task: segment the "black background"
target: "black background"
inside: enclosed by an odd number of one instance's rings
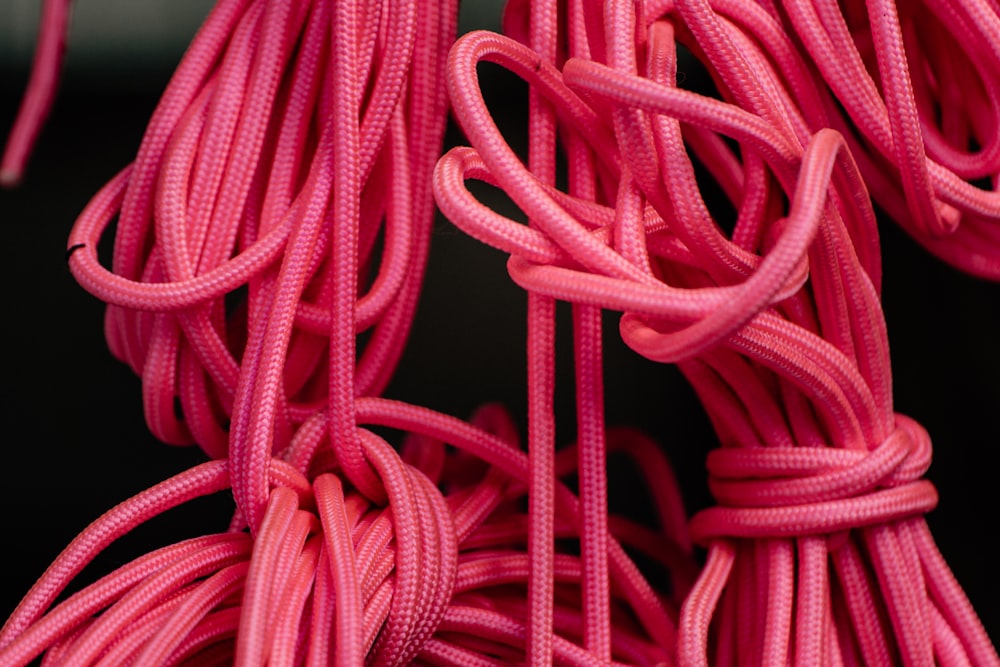
[[[70,70],[22,188],[0,192],[0,285],[3,297],[0,319],[0,437],[2,582],[0,616],[6,616],[46,566],[81,528],[115,503],[204,459],[198,449],[168,447],[152,439],[142,420],[139,379],[109,355],[102,334],[102,305],[76,285],[63,262],[67,235],[75,217],[92,194],[135,154],[145,123],[169,74],[168,69],[124,66],[100,76]],[[962,275],[930,257],[894,227],[883,226],[884,302],[891,340],[897,409],[924,423],[935,443],[935,459],[928,476],[941,492],[941,504],[927,518],[943,552],[994,638],[1000,630],[1000,578],[995,537],[998,528],[1000,415],[1000,287]],[[524,426],[524,296],[507,278],[502,254],[467,238],[441,219],[437,220],[425,293],[406,356],[388,395],[465,417],[484,400],[505,401]],[[620,345],[614,315],[606,316],[608,422],[642,427],[662,442],[677,469],[691,510],[706,505],[703,460],[714,439],[698,404],[675,370],[648,362]],[[233,503],[223,494],[171,512],[114,546],[86,573],[88,579],[122,561],[181,538],[224,529]],[[571,348],[565,307],[560,320],[559,440],[573,439]],[[0,71],[0,134],[11,125],[26,71]],[[523,92],[499,78],[489,87],[494,109],[517,129]],[[612,481],[612,505],[626,509],[642,502],[620,478]]]

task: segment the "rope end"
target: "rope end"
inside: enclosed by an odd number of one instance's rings
[[[12,189],[16,187],[20,184],[23,174],[23,173],[20,169],[10,168],[0,168],[0,188],[8,189]]]

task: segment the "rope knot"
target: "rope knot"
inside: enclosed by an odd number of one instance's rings
[[[916,421],[897,413],[895,430],[877,447],[869,451],[832,448],[722,448],[709,453],[707,462],[710,489],[719,505],[698,513],[691,521],[692,537],[702,545],[721,537],[758,538],[776,538],[828,534],[865,526],[885,523],[928,512],[936,506],[938,496],[932,484],[922,478],[931,461],[931,443],[927,432]]]
[[[391,518],[392,547],[387,543],[371,552],[371,556],[391,555],[392,570],[366,603],[366,617],[381,589],[389,591],[385,622],[369,655],[369,665],[394,666],[408,664],[417,656],[441,623],[454,589],[457,569],[458,543],[454,522],[447,502],[435,484],[420,470],[404,462],[388,443],[366,429],[359,429],[366,456],[380,474],[388,497],[388,507],[374,516],[371,524],[363,520],[356,524],[354,534],[359,547],[366,542],[358,530],[368,527],[369,532],[381,518]],[[359,550],[359,562],[368,558]]]

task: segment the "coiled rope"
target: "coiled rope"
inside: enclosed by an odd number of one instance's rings
[[[814,130],[799,103],[813,78],[795,78],[803,70],[774,13],[752,7],[684,0],[639,11],[635,2],[571,3],[558,28],[543,27],[542,2],[516,3],[508,12],[508,38],[484,32],[467,35],[456,44],[449,59],[449,90],[455,111],[472,147],[454,149],[438,163],[434,184],[438,205],[466,233],[509,253],[508,273],[528,293],[623,312],[619,333],[630,347],[652,360],[680,364],[713,421],[722,447],[709,457],[710,487],[718,504],[692,518],[692,538],[709,548],[707,563],[683,607],[678,626],[678,664],[998,664],[998,657],[974,612],[938,552],[921,516],[935,506],[938,495],[922,476],[930,461],[930,438],[915,421],[893,412],[888,347],[879,298],[880,268],[875,219],[863,177],[842,134],[832,129]],[[565,193],[554,188],[547,172],[522,163],[500,135],[479,90],[477,63],[496,62],[520,77],[558,113],[558,135],[565,140],[570,186]],[[724,102],[677,88],[677,39],[702,60],[723,92]],[[725,234],[702,197],[693,159],[707,168],[738,213],[732,234]],[[500,187],[533,222],[528,228],[484,208],[464,186],[472,178]],[[561,56],[537,48],[536,30],[551,30],[550,39],[570,46]],[[543,652],[551,620],[539,614],[533,639]],[[531,575],[543,586],[554,578],[549,564],[538,559]],[[553,133],[536,113],[528,130],[547,138]],[[773,39],[757,41],[746,24]],[[589,178],[588,187],[574,187],[577,178]]]
[[[221,0],[195,38],[152,117],[135,161],[107,184],[83,211],[69,238],[69,268],[87,290],[108,303],[106,332],[111,351],[141,375],[146,422],[160,439],[176,444],[195,442],[213,459],[117,506],[85,530],[43,575],[0,631],[0,664],[27,664],[42,653],[46,664],[214,664],[403,665],[415,660],[447,665],[498,664],[524,660],[536,611],[528,603],[536,531],[520,507],[540,478],[517,444],[517,430],[502,408],[487,405],[468,422],[380,397],[405,344],[423,274],[433,210],[430,180],[444,129],[446,97],[441,77],[457,19],[455,3],[439,3],[421,12],[404,0],[377,3],[271,0]],[[637,665],[669,661],[675,615],[695,572],[675,487],[645,475],[661,516],[656,532],[624,517],[608,518],[597,542],[589,528],[595,501],[578,501],[565,482],[576,470],[551,460],[552,529],[566,542],[583,544],[587,555],[565,546],[548,559],[559,581],[548,588],[552,654],[568,664],[593,664],[594,654],[579,642],[582,622],[594,633],[591,604],[581,615],[576,599],[601,599],[605,654]],[[237,510],[229,531],[162,548],[124,566],[53,607],[61,591],[106,545],[147,520],[193,498],[231,488]],[[613,430],[607,439],[650,471],[669,475],[667,460],[640,433]],[[625,547],[675,570],[673,599],[662,598],[640,573]],[[580,457],[592,456],[591,441],[605,442],[605,425],[584,412]],[[113,221],[116,227],[112,267],[101,267],[96,248]],[[402,432],[398,451],[372,429]],[[602,553],[601,581],[594,581],[593,550]],[[607,625],[612,608],[630,622]]]

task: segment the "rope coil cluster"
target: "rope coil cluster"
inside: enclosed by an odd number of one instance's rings
[[[540,50],[535,30],[548,19],[537,1],[509,7],[506,38],[487,33],[467,34],[451,50],[449,86],[453,107],[472,148],[454,149],[437,164],[434,193],[443,212],[466,232],[511,254],[508,272],[528,293],[623,312],[619,331],[627,345],[652,360],[679,364],[702,400],[723,445],[709,460],[710,487],[720,504],[693,517],[691,537],[709,547],[708,562],[685,602],[678,625],[679,664],[997,664],[997,655],[977,618],[943,562],[920,516],[937,505],[933,485],[920,479],[930,462],[930,439],[916,421],[893,413],[887,340],[879,299],[880,268],[875,219],[866,187],[868,162],[854,162],[856,140],[828,128],[836,125],[807,105],[825,84],[812,74],[781,26],[793,9],[764,3],[758,8],[696,0],[638,5],[625,2],[571,3],[556,34],[569,49],[558,55]],[[555,110],[569,165],[569,188],[557,192],[545,172],[523,164],[503,139],[481,96],[475,65],[481,60],[499,64],[520,77]],[[723,102],[677,88],[677,39],[703,62],[722,92]],[[480,179],[502,189],[529,218],[528,228],[484,209],[465,187],[466,179]],[[702,198],[695,159],[716,179],[738,213],[733,232],[726,235]],[[919,168],[900,170],[908,203],[919,205]],[[941,207],[926,233],[936,238],[949,231],[941,220],[958,219]],[[528,130],[550,137],[543,111],[533,111]],[[532,576],[547,582],[552,573],[540,562]],[[535,641],[550,631],[541,619]]]
[[[405,665],[1000,664],[989,638],[940,554],[922,517],[938,500],[933,486],[922,477],[931,461],[930,437],[916,421],[894,412],[887,337],[880,299],[880,253],[873,200],[935,254],[970,272],[996,279],[995,199],[1000,159],[998,14],[994,0],[919,3],[696,0],[510,0],[503,35],[475,31],[454,42],[455,2],[220,0],[191,45],[151,119],[137,157],[91,200],[69,235],[67,261],[78,282],[108,305],[105,326],[110,350],[141,377],[146,421],[165,443],[198,445],[212,459],[124,502],[93,523],[53,563],[0,630],[0,664],[63,664]],[[527,453],[512,419],[501,406],[487,404],[466,421],[382,397],[405,346],[424,272],[435,203],[462,231],[509,254],[509,276],[527,292]],[[709,486],[718,504],[687,520],[664,450],[640,433],[605,424],[601,310],[622,312],[618,333],[629,347],[653,361],[679,364],[712,421],[721,446],[708,456]],[[110,543],[151,518],[196,497],[230,490],[236,503],[230,529],[145,554],[57,604],[60,593]],[[0,169],[0,185],[16,183],[54,94],[69,6],[67,0],[47,0],[34,74]],[[506,68],[529,84],[527,160],[509,147],[481,94],[480,63]],[[556,451],[555,301],[572,302],[577,431],[575,444]],[[630,456],[653,504],[654,526],[608,512],[606,458],[617,451]],[[704,65],[720,93],[718,99],[678,87],[679,44]],[[525,214],[527,225],[505,217],[474,199],[469,179],[500,187]],[[734,225],[715,218],[699,171],[707,172],[736,212]],[[448,99],[470,145],[440,156]],[[635,564],[640,556],[667,569],[669,593]],[[113,265],[100,265],[97,247],[114,224]],[[557,187],[557,153],[566,157],[565,187]],[[694,562],[693,543],[708,547],[704,568]]]
[[[214,460],[172,478],[107,512],[73,542],[33,587],[0,632],[0,664],[27,664],[43,653],[45,664],[402,664],[495,665],[524,660],[532,611],[526,602],[534,552],[522,505],[537,476],[518,445],[517,429],[503,408],[486,405],[468,422],[380,397],[402,352],[422,281],[433,210],[430,182],[444,130],[446,94],[441,78],[457,15],[454,3],[437,3],[418,18],[414,4],[395,0],[376,3],[222,0],[210,15],[181,63],[150,122],[136,159],[94,196],[72,229],[67,257],[72,273],[89,292],[107,302],[106,333],[112,352],[142,376],[146,420],[157,437],[174,444],[196,443]],[[609,526],[585,545],[604,554],[604,580],[594,585],[588,560],[568,548],[555,556],[551,608],[559,627],[549,640],[557,660],[590,665],[594,656],[582,646],[580,590],[631,622],[603,627],[610,654],[633,665],[669,662],[674,618],[695,571],[676,488],[646,478],[664,523],[655,531],[625,517],[600,516]],[[230,531],[169,546],[135,560],[56,605],[59,594],[102,549],[143,522],[195,497],[230,489],[237,504]],[[561,539],[576,544],[594,512],[553,475],[554,525]],[[671,471],[661,450],[636,432],[608,436],[662,475]],[[672,599],[659,596],[629,555],[637,552],[676,570]],[[115,242],[112,266],[101,266],[96,248],[113,222]],[[387,427],[403,434],[398,452],[375,431]],[[598,420],[583,433],[604,443],[606,427]],[[562,481],[577,472],[563,465]],[[581,456],[594,456],[582,441]]]

